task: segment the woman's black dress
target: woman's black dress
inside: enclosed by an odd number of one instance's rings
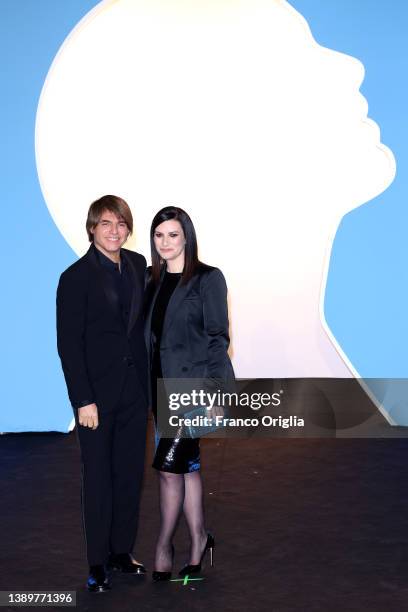
[[[157,393],[164,394],[164,389],[161,384],[157,390],[157,379],[163,378],[160,356],[160,345],[167,306],[173,293],[181,278],[181,273],[170,273],[166,271],[158,294],[155,303],[152,314],[151,331],[153,343],[153,349],[151,371],[152,404],[155,421],[157,424],[157,405],[163,406],[163,397],[158,398]],[[198,439],[178,437],[172,438],[159,438],[156,426],[156,451],[152,466],[157,470],[174,473],[187,473],[196,471],[200,469],[200,451]]]

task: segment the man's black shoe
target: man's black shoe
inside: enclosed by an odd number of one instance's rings
[[[111,554],[109,558],[109,567],[116,570],[119,570],[124,573],[133,574],[137,574],[141,575],[146,574],[146,570],[143,564],[139,563],[135,561],[130,553],[124,553],[120,554]]]
[[[87,587],[88,591],[93,592],[98,592],[98,593],[107,591],[111,589],[110,577],[108,571],[104,565],[94,565],[89,567],[89,575],[87,583]]]

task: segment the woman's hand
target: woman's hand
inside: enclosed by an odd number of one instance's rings
[[[224,417],[225,411],[223,407],[221,406],[214,406],[210,409],[206,409],[206,415],[207,417],[213,419],[211,420],[215,420],[215,417],[219,416],[220,417]]]

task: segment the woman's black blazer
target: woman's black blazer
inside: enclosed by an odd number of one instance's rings
[[[233,368],[228,354],[229,342],[229,328],[227,298],[227,286],[222,272],[217,268],[200,263],[196,272],[186,284],[179,282],[171,297],[165,314],[160,349],[162,373],[164,378],[205,378],[223,381],[234,379]],[[159,284],[155,286],[151,277],[151,268],[147,268],[145,335],[149,361],[151,360],[152,349],[151,324],[153,308],[164,277],[165,268],[163,267]]]

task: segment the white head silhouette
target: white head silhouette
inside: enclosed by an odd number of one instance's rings
[[[394,178],[395,164],[392,153],[380,143],[378,126],[367,118],[367,103],[358,90],[365,74],[362,64],[354,58],[317,45],[304,19],[285,0],[199,0],[187,3],[180,0],[109,0],[101,3],[82,20],[62,46],[47,76],[37,114],[36,153],[41,186],[50,212],[69,244],[80,254],[87,248],[84,221],[89,203],[103,193],[116,193],[128,201],[135,213],[137,248],[148,254],[148,230],[153,215],[164,205],[173,204],[186,208],[196,225],[202,259],[224,270],[230,292],[234,366],[240,377],[345,377],[356,373],[325,325],[322,307],[329,255],[336,228],[345,213],[382,192]]]

